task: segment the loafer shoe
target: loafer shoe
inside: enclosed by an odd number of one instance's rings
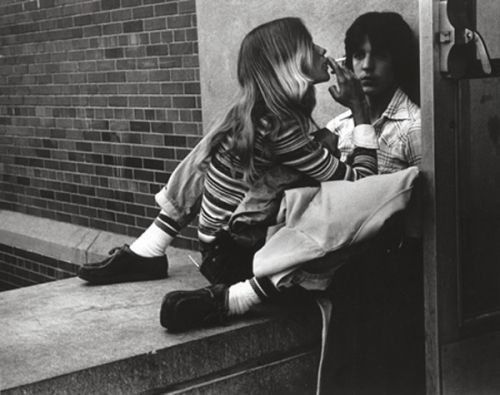
[[[223,284],[217,284],[202,289],[190,291],[174,291],[166,294],[161,305],[160,318],[161,325],[166,328],[170,332],[183,332],[191,329],[221,325],[227,321],[228,311],[227,305],[228,293],[228,286]]]
[[[121,247],[116,247],[109,251],[110,256],[102,261],[94,263],[85,264],[80,267],[77,276],[91,284],[108,284],[124,282],[143,281],[158,279],[162,279],[168,277],[168,261],[166,256],[152,257],[143,257],[136,254],[126,244]]]

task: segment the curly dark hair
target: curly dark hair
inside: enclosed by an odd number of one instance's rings
[[[399,13],[391,12],[368,12],[358,17],[347,30],[345,35],[346,67],[352,70],[352,61],[353,55],[364,43],[366,37],[368,38],[372,47],[376,51],[387,51],[391,56],[393,61],[395,76],[400,88],[417,104],[420,102],[419,93],[419,63],[417,42],[411,29]]]

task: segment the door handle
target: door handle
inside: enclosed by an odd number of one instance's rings
[[[486,45],[482,37],[478,32],[470,30],[466,28],[464,32],[466,42],[472,42],[476,50],[476,59],[480,61],[482,70],[484,74],[488,74],[488,75],[492,73],[492,68],[490,58],[487,50]]]
[[[439,2],[439,33],[438,38],[440,49],[440,70],[446,77],[457,79],[466,77],[470,74],[490,75],[493,71],[489,54],[485,42],[479,33],[472,28],[472,24],[467,14],[466,10],[460,7],[463,3],[456,2],[451,5],[450,0],[443,0]]]

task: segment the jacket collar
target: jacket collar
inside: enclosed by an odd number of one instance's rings
[[[385,118],[393,120],[402,120],[409,119],[413,116],[411,116],[409,107],[411,102],[408,96],[399,88],[395,92],[392,98],[384,112],[382,113],[381,118]]]
[[[411,101],[409,97],[399,88],[397,88],[387,107],[380,117],[379,120],[384,118],[394,120],[402,120],[411,119],[412,117],[410,109],[410,106],[414,105]],[[353,117],[352,112],[349,110],[337,116],[340,121]]]

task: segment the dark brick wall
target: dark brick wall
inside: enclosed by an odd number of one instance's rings
[[[42,283],[75,276],[77,271],[78,265],[54,259],[12,247],[4,245],[0,243],[0,292],[3,291]]]
[[[202,134],[201,121],[201,106],[195,0],[180,1],[160,0],[1,0],[0,5],[0,149],[0,208],[133,236],[140,234],[158,212],[153,196],[167,180],[173,169],[197,142]],[[179,247],[192,248],[196,247],[194,227],[189,227],[174,244]]]

